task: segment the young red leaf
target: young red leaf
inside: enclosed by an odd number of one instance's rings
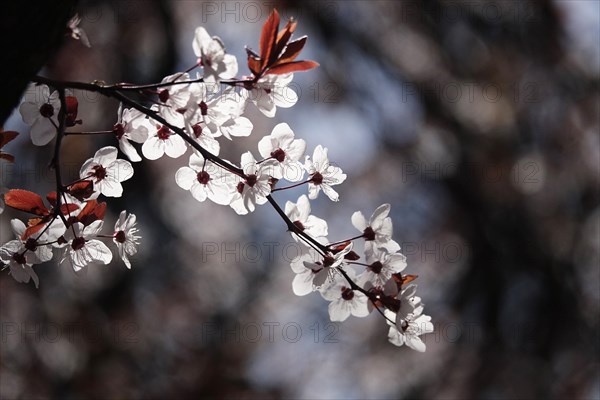
[[[19,210],[42,216],[48,215],[49,211],[44,204],[42,198],[38,194],[28,191],[20,189],[13,189],[4,195],[4,198],[6,205]]]
[[[33,218],[35,219],[30,219],[28,222],[28,226],[24,232],[21,237],[21,240],[25,240],[31,236],[32,235],[44,228],[47,222],[45,218]]]
[[[106,203],[98,203],[97,200],[91,200],[86,203],[86,205],[78,215],[76,219],[84,225],[87,226],[95,221],[104,219],[106,208]]]
[[[0,149],[2,148],[8,143],[13,140],[17,137],[19,133],[15,131],[6,131],[0,130]]]
[[[287,23],[283,30],[280,31],[277,37],[276,42],[276,47],[275,52],[271,55],[271,59],[269,64],[271,64],[277,60],[280,56],[285,47],[288,43],[298,23],[293,20],[293,19],[289,19]]]
[[[263,26],[259,46],[260,44],[260,54],[262,62],[261,71],[267,66],[272,52],[275,50],[278,27],[280,22],[280,18],[279,14],[276,9],[274,9]]]
[[[81,123],[81,120],[77,121],[78,107],[78,99],[74,96],[65,96],[66,106],[66,123],[67,127],[71,127],[76,125],[77,123]]]
[[[87,197],[88,198],[92,195],[94,191],[93,186],[93,182],[89,180],[83,180],[85,181],[78,182],[68,187],[68,193],[80,201],[84,201]]]
[[[307,35],[297,39],[293,41],[288,43],[286,48],[281,56],[273,66],[274,66],[294,61],[295,58],[299,55],[305,44],[307,39]]]
[[[293,72],[304,71],[314,68],[318,67],[320,65],[313,61],[295,61],[286,63],[274,66],[267,71],[266,74],[285,74]]]

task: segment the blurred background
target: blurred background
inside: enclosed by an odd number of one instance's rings
[[[330,149],[330,158],[348,174],[339,204],[322,197],[312,203],[314,215],[328,219],[331,242],[356,235],[349,218],[358,209],[368,216],[380,203],[391,202],[395,235],[409,261],[406,272],[418,275],[419,292],[437,330],[424,338],[428,351],[423,354],[388,344],[386,322],[377,314],[335,325],[328,320],[327,303],[317,294],[299,298],[292,293],[290,261],[299,251],[273,210],[266,205],[250,216],[237,216],[232,210],[208,202],[200,204],[175,184],[174,173],[188,158],[136,163],[134,179],[124,183],[124,197],[109,201],[109,228],[123,208],[138,215],[143,241],[130,271],[117,258],[110,266],[91,266],[77,274],[57,261],[37,266],[41,288],[16,283],[5,271],[0,278],[1,349],[0,354],[0,399],[62,398],[117,399],[202,398],[261,399],[532,398],[600,399],[599,359],[600,271],[599,144],[600,6],[598,1],[178,1],[80,1],[76,7],[92,48],[66,37],[40,74],[67,80],[149,83],[194,64],[192,41],[197,25],[222,38],[229,53],[237,55],[241,74],[247,74],[244,45],[257,50],[261,26],[274,5],[283,17],[299,19],[296,35],[310,36],[301,58],[319,61],[321,68],[296,75],[292,86],[300,98],[293,109],[278,109],[275,119],[266,118],[250,105],[246,110],[254,125],[253,136],[221,143],[223,156],[232,160],[248,149],[256,153],[256,142],[283,121],[308,143],[307,154],[319,143]],[[15,165],[2,162],[2,187],[48,192],[54,187],[47,148],[34,148],[17,111],[3,127],[25,133],[4,149],[17,157]],[[84,130],[109,130],[116,121],[117,104],[92,93],[76,92]],[[63,143],[64,179],[77,176],[81,164],[101,146],[116,145],[113,138],[67,137]],[[7,209],[1,216],[1,242],[11,240],[10,219],[25,216]],[[281,205],[306,192],[300,188],[275,194]]]

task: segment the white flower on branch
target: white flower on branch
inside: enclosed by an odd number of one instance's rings
[[[182,167],[177,171],[175,179],[178,185],[185,190],[189,190],[194,198],[200,202],[204,201],[208,198],[218,204],[225,205],[229,205],[232,199],[234,186],[232,186],[227,173],[220,167],[204,159],[199,153],[195,153],[190,156],[189,163],[189,167]]]
[[[135,214],[131,214],[127,215],[127,213],[124,209],[120,214],[119,217],[114,226],[113,241],[116,245],[120,257],[128,268],[131,268],[131,262],[129,261],[129,257],[135,255],[138,250],[139,241],[141,237],[137,235],[138,231],[136,224],[137,223]]]
[[[365,241],[366,251],[373,251],[374,248],[381,247],[387,249],[389,253],[394,253],[400,250],[398,243],[392,240],[393,230],[392,220],[388,216],[391,208],[389,204],[383,204],[374,211],[369,221],[367,221],[362,212],[358,211],[353,214],[351,218],[354,227],[363,233]]]
[[[254,103],[261,112],[267,117],[272,118],[275,116],[277,107],[289,108],[296,104],[298,100],[298,95],[289,86],[293,78],[293,73],[280,75],[274,74],[265,75],[257,81],[250,90],[243,91],[242,94],[247,101]]]
[[[56,135],[56,130],[58,126],[58,114],[61,107],[58,92],[54,90],[51,94],[48,85],[39,85],[31,84],[26,91],[26,98],[34,96],[33,101],[26,101],[22,103],[19,109],[24,122],[31,127],[30,133],[33,144],[37,146],[43,146],[49,143]]]
[[[326,221],[320,218],[310,215],[311,211],[310,202],[306,195],[301,195],[295,203],[288,201],[285,205],[285,212],[292,222],[297,228],[313,238],[317,239],[321,238],[325,239],[328,234],[328,226]],[[304,243],[296,234],[292,232],[292,237],[297,241]]]
[[[323,298],[331,302],[328,307],[329,314],[331,321],[344,321],[351,315],[358,317],[365,317],[369,315],[369,311],[367,306],[368,298],[364,294],[357,290],[353,290],[346,278],[342,273],[336,270],[332,278],[320,291]],[[343,270],[351,280],[355,282],[356,276],[352,269]]]
[[[69,243],[65,250],[61,263],[68,259],[74,270],[78,271],[90,264],[95,263],[109,264],[112,260],[112,254],[110,250],[102,241],[95,239],[102,228],[103,220],[97,220],[86,226],[79,222],[74,223],[66,233],[65,238]]]
[[[80,175],[80,179],[92,179],[96,196],[100,193],[108,197],[120,197],[124,191],[121,182],[128,180],[133,176],[133,169],[131,163],[125,160],[117,159],[117,149],[111,145],[100,149],[96,152],[93,158],[87,160],[81,168]]]
[[[259,152],[264,159],[271,158],[278,161],[280,167],[275,169],[275,177],[279,179],[283,178],[291,182],[296,182],[302,180],[304,176],[303,164],[299,160],[303,157],[306,147],[306,142],[301,139],[295,139],[293,132],[287,123],[281,123],[276,125],[270,135],[264,137],[259,141],[258,146]]]
[[[328,157],[328,149],[318,145],[314,151],[312,159],[306,155],[305,168],[311,177],[308,184],[309,194],[309,199],[316,199],[321,189],[327,197],[336,202],[339,200],[339,195],[331,186],[340,184],[346,180],[346,176],[339,167],[330,164]]]
[[[137,151],[130,142],[131,141],[138,143],[144,143],[148,137],[148,127],[150,126],[144,114],[137,110],[132,108],[123,110],[119,107],[117,123],[114,125],[112,130],[119,142],[119,147],[124,154],[133,162],[138,162],[142,160]]]
[[[160,158],[165,154],[172,158],[177,158],[183,155],[187,150],[187,143],[178,135],[165,126],[157,123],[153,123],[148,138],[144,143],[142,147],[142,152],[145,157],[150,160],[155,160]]]
[[[220,39],[215,36],[211,37],[204,27],[198,27],[195,31],[195,35],[193,41],[193,49],[195,54],[199,59],[200,63],[204,70],[204,81],[210,83],[219,82],[219,79],[225,79],[234,78],[238,71],[238,65],[237,60],[234,55],[226,54],[224,45]]]

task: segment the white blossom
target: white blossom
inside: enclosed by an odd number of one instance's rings
[[[185,190],[189,190],[195,199],[202,202],[208,198],[218,204],[225,205],[229,205],[232,199],[235,186],[232,186],[230,181],[227,175],[222,168],[204,159],[199,153],[194,153],[190,156],[189,163],[189,167],[181,167],[176,174],[176,181],[179,186]]]
[[[277,107],[288,108],[293,106],[298,100],[297,94],[288,86],[291,82],[293,78],[293,74],[269,74],[262,77],[257,81],[251,89],[241,92],[247,101],[254,103],[261,112],[266,116],[270,118],[275,116]]]
[[[131,214],[127,215],[127,212],[124,210],[120,213],[119,218],[116,222],[114,227],[113,240],[117,247],[118,253],[120,257],[128,268],[131,268],[131,264],[128,257],[135,255],[138,250],[139,241],[141,237],[137,235],[138,231],[136,224],[137,223],[135,214]]]
[[[310,215],[311,211],[309,200],[306,195],[301,195],[295,203],[288,201],[285,205],[285,212],[295,226],[310,236],[314,238],[326,237],[328,234],[328,226],[326,221],[320,218]],[[296,234],[292,233],[292,237],[298,242],[299,238]]]
[[[311,177],[308,182],[309,196],[310,199],[316,199],[320,190],[324,192],[327,197],[336,202],[339,200],[339,195],[331,186],[340,184],[345,181],[346,176],[339,167],[330,164],[328,157],[328,149],[318,145],[314,151],[312,159],[306,155],[305,168]]]
[[[109,248],[101,241],[96,238],[103,225],[103,221],[97,220],[86,226],[79,222],[74,223],[66,233],[65,238],[69,243],[65,250],[61,263],[68,259],[74,270],[78,271],[92,263],[96,263],[109,264],[112,260],[112,254]]]
[[[111,145],[100,149],[96,152],[93,158],[87,160],[82,166],[80,172],[80,178],[85,179],[92,178],[95,195],[101,193],[105,196],[110,197],[120,197],[123,192],[121,182],[128,180],[133,176],[133,169],[131,163],[125,160],[117,159],[117,149]]]
[[[283,178],[291,182],[296,182],[302,180],[304,173],[303,165],[299,160],[303,157],[306,147],[306,142],[301,139],[295,139],[294,134],[288,124],[284,123],[276,125],[270,135],[264,137],[259,141],[258,146],[259,152],[264,159],[271,158],[279,161],[279,168],[275,169],[277,179]]]
[[[49,143],[56,135],[56,129],[58,126],[58,114],[61,107],[58,92],[54,90],[51,94],[48,85],[40,85],[30,84],[26,92],[26,96],[35,97],[32,101],[24,101],[21,105],[19,110],[23,120],[27,125],[31,126],[31,139],[34,145],[43,146]]]
[[[387,249],[389,253],[394,253],[400,250],[398,243],[392,240],[393,230],[392,219],[388,217],[390,210],[390,204],[383,204],[374,211],[369,221],[367,221],[362,212],[358,211],[353,214],[351,219],[353,226],[361,232],[366,241],[366,247],[367,251],[371,251],[378,246]]]
[[[148,128],[150,125],[145,117],[145,115],[136,109],[125,109],[121,111],[121,106],[118,112],[118,119],[112,130],[119,142],[119,147],[124,154],[133,162],[138,162],[142,160],[137,151],[130,142],[131,141],[138,143],[144,143],[148,137]]]
[[[226,54],[224,46],[221,40],[217,36],[211,37],[204,27],[198,27],[195,32],[193,43],[193,48],[194,52],[199,59],[204,71],[204,78],[205,82],[218,82],[220,77],[222,79],[234,78],[238,71],[237,59],[232,55]]]
[[[365,317],[370,313],[367,306],[368,298],[364,294],[357,290],[353,290],[347,280],[342,273],[336,270],[331,280],[320,290],[322,297],[331,302],[328,307],[329,314],[331,321],[344,321],[351,315],[358,317]],[[353,281],[357,280],[353,270],[348,269],[343,272]]]

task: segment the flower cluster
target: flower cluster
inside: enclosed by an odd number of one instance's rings
[[[342,321],[351,316],[364,317],[377,309],[390,325],[389,340],[399,346],[405,344],[422,352],[425,346],[418,336],[433,331],[429,316],[422,315],[423,305],[415,293],[416,285],[408,285],[416,276],[402,274],[407,262],[393,238],[389,204],[380,206],[368,221],[359,211],[352,215],[351,222],[361,234],[343,241],[328,242],[328,222],[311,214],[310,200],[316,199],[321,192],[333,202],[340,201],[335,186],[346,181],[346,174],[329,160],[328,149],[320,145],[307,154],[306,142],[296,137],[289,124],[280,123],[259,140],[257,152],[247,151],[239,155],[239,163],[219,157],[223,141],[251,135],[255,126],[245,114],[247,106],[256,107],[267,117],[273,117],[278,107],[292,107],[299,98],[289,86],[295,73],[319,66],[316,62],[295,60],[307,41],[305,36],[291,40],[297,24],[291,19],[279,32],[279,14],[274,10],[263,27],[258,54],[247,48],[249,76],[238,77],[238,63],[235,57],[227,53],[221,40],[198,27],[190,45],[198,60],[192,68],[165,77],[160,83],[140,86],[129,84],[112,85],[78,84],[76,88],[99,92],[120,102],[117,117],[111,130],[104,132],[78,132],[69,130],[79,123],[76,97],[67,94],[69,83],[38,78],[34,87],[38,97],[24,101],[20,108],[24,122],[30,125],[33,145],[44,146],[56,138],[55,154],[59,155],[60,143],[65,136],[104,133],[114,137],[115,145],[101,148],[81,166],[79,179],[69,184],[61,182],[59,158],[51,161],[57,172],[57,190],[47,196],[48,208],[38,194],[18,189],[10,190],[4,197],[6,205],[34,215],[26,224],[18,219],[11,221],[16,238],[0,247],[0,260],[18,282],[39,281],[32,266],[52,259],[54,250],[61,252],[61,262],[68,262],[77,271],[93,263],[109,264],[114,256],[103,240],[113,241],[121,260],[130,268],[130,257],[138,251],[139,239],[135,215],[122,211],[112,232],[102,235],[106,203],[97,201],[99,197],[121,197],[124,183],[134,175],[133,163],[146,159],[157,160],[165,156],[176,159],[183,157],[188,161],[175,172],[174,181],[200,203],[209,200],[217,204],[231,207],[237,214],[249,214],[262,204],[270,203],[284,220],[294,240],[306,246],[306,253],[293,260],[290,266],[296,275],[292,283],[293,292],[301,297],[317,290],[328,302],[331,321]],[[289,201],[282,210],[272,196],[277,191],[302,187],[305,191],[295,203]],[[155,96],[150,106],[132,100],[125,92]],[[362,257],[355,250],[355,241],[363,241],[364,251]],[[117,145],[125,157],[120,159]]]

